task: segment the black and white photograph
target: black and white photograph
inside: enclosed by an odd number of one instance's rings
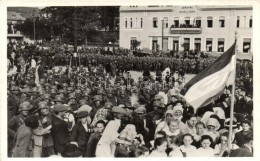
[[[7,39],[6,50],[2,50],[3,60],[7,62],[7,75],[2,77],[7,81],[6,86],[0,87],[6,89],[8,94],[3,96],[7,103],[3,109],[7,126],[0,129],[7,133],[6,137],[7,147],[1,145],[1,152],[9,158],[84,158],[103,157],[116,158],[167,157],[248,157],[253,158],[256,154],[255,127],[257,123],[254,103],[255,95],[253,84],[259,83],[254,81],[253,58],[254,46],[258,45],[253,38],[254,20],[258,18],[254,13],[254,5],[186,5],[105,5],[53,6],[46,3],[39,6],[6,6],[7,19],[3,22],[6,27]]]

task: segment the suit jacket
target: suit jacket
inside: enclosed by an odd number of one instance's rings
[[[86,150],[88,141],[91,134],[90,130],[89,128],[87,132],[86,130],[82,124],[83,123],[79,122],[73,127],[72,133],[70,139],[71,142],[77,142],[79,149],[83,152],[87,151]]]
[[[94,133],[92,133],[89,138],[87,145],[85,156],[88,157],[93,157],[97,156],[95,154],[97,145],[102,135],[99,134],[101,133],[96,132]]]
[[[53,139],[54,144],[54,148],[56,155],[57,153],[61,153],[63,152],[65,147],[69,142],[69,131],[68,124],[63,120],[62,120],[54,115],[52,115],[52,128],[51,132]]]
[[[16,140],[13,152],[13,157],[32,157],[33,144],[32,131],[30,128],[24,125],[21,125],[17,131]]]
[[[247,146],[244,145],[242,146],[238,149],[231,151],[230,157],[253,157],[253,154]]]

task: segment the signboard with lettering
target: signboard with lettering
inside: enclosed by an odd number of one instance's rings
[[[170,30],[171,34],[201,34],[202,31],[201,28],[171,28]]]

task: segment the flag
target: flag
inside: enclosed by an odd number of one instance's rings
[[[225,88],[225,86],[231,85],[234,81],[235,77],[235,73],[236,55],[235,56],[236,41],[230,48],[213,63],[211,64],[201,72],[193,78],[186,84],[181,92],[181,93],[184,97],[185,100],[192,106],[196,109],[200,107],[202,107],[210,103],[218,98],[223,92]]]

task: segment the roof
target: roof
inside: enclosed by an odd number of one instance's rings
[[[7,20],[23,21],[27,20],[26,19],[26,18],[20,15],[19,13],[15,12],[8,12],[7,15]]]

